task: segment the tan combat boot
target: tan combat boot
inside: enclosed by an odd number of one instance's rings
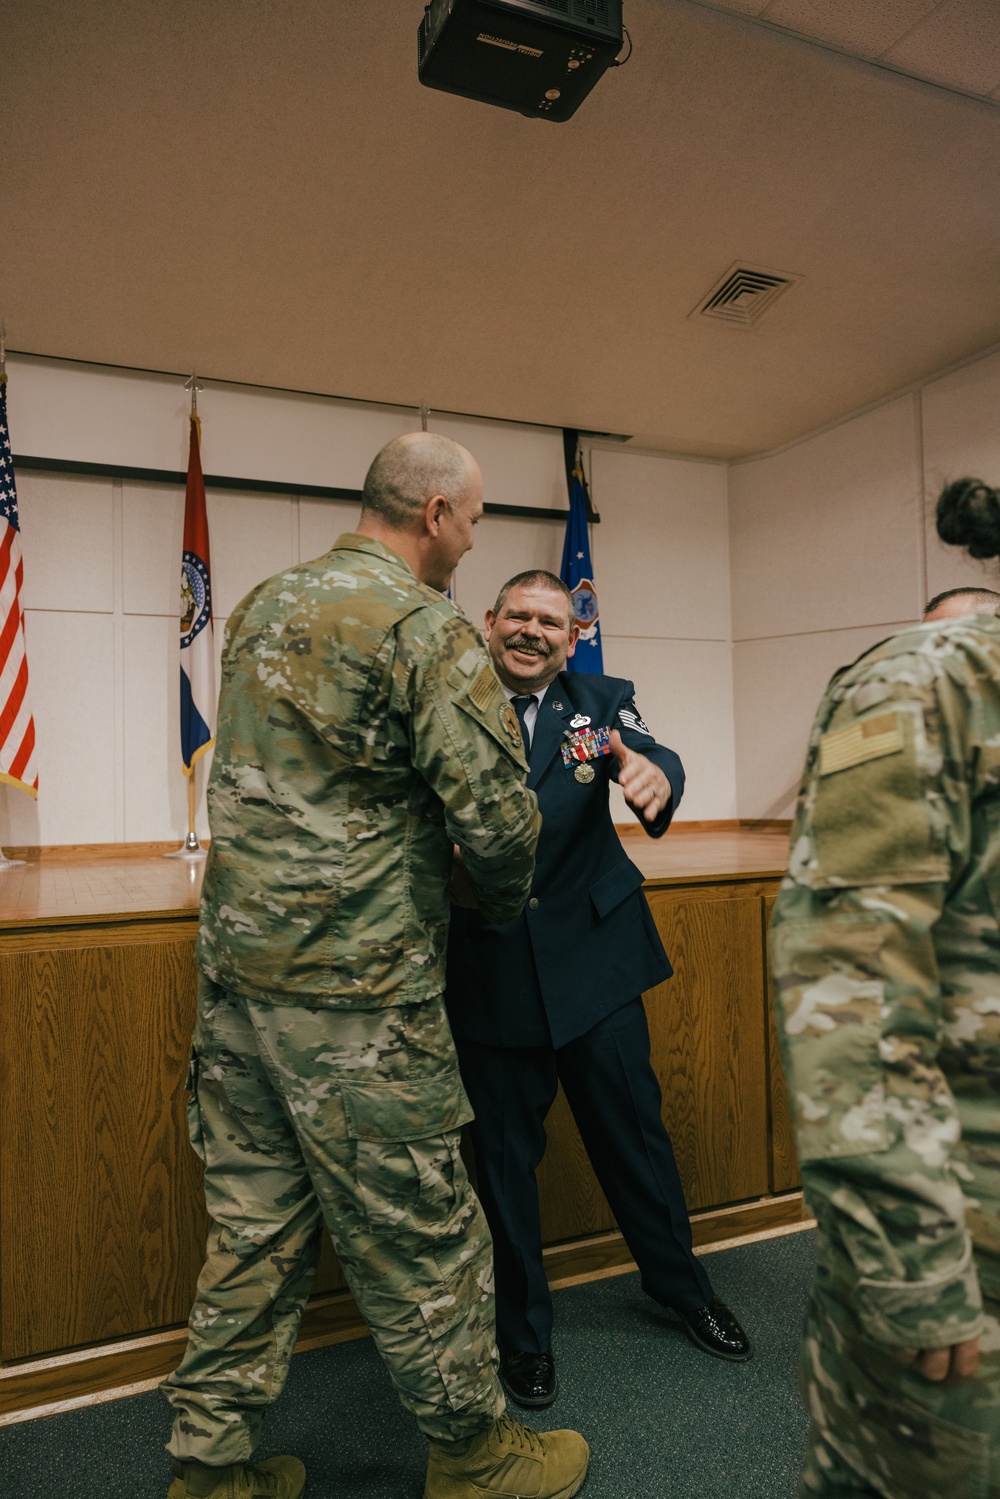
[[[237,1464],[221,1467],[213,1467],[197,1461],[173,1461],[174,1479],[168,1491],[167,1499],[299,1499],[305,1486],[306,1470],[297,1458],[285,1456],[267,1460],[258,1465]]]
[[[584,1437],[570,1430],[540,1433],[504,1415],[491,1427],[462,1442],[431,1441],[424,1499],[569,1499],[578,1492],[585,1478],[590,1452]]]

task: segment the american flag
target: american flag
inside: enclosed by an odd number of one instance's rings
[[[8,431],[6,399],[7,374],[0,372],[0,782],[15,785],[37,798],[38,780],[35,752],[35,732],[28,694],[28,674],[24,635],[24,615],[21,599],[23,572],[14,470]]]

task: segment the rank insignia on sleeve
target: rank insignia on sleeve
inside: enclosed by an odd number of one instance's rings
[[[623,707],[619,712],[619,719],[624,727],[643,734],[650,734],[648,727],[633,705],[632,707]]]
[[[522,743],[522,737],[516,712],[508,701],[504,703],[499,712],[500,721],[504,730],[515,746],[520,747]]]
[[[502,690],[499,681],[495,673],[489,665],[484,665],[475,678],[469,688],[469,696],[471,700],[480,711],[485,711]]]
[[[582,765],[593,759],[610,754],[610,727],[580,729],[579,733],[566,733],[566,742],[560,747],[564,765],[569,767]],[[592,779],[592,776],[584,778],[578,775],[577,779]]]

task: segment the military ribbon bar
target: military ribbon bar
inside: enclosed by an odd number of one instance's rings
[[[567,733],[566,738],[567,742],[561,746],[562,761],[567,767],[596,758],[610,754],[610,727],[585,728],[577,733]]]

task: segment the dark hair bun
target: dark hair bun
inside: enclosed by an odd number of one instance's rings
[[[937,529],[939,537],[946,543],[965,547],[972,557],[981,559],[1000,556],[1000,491],[991,488],[979,479],[964,478],[947,485],[937,501]]]

